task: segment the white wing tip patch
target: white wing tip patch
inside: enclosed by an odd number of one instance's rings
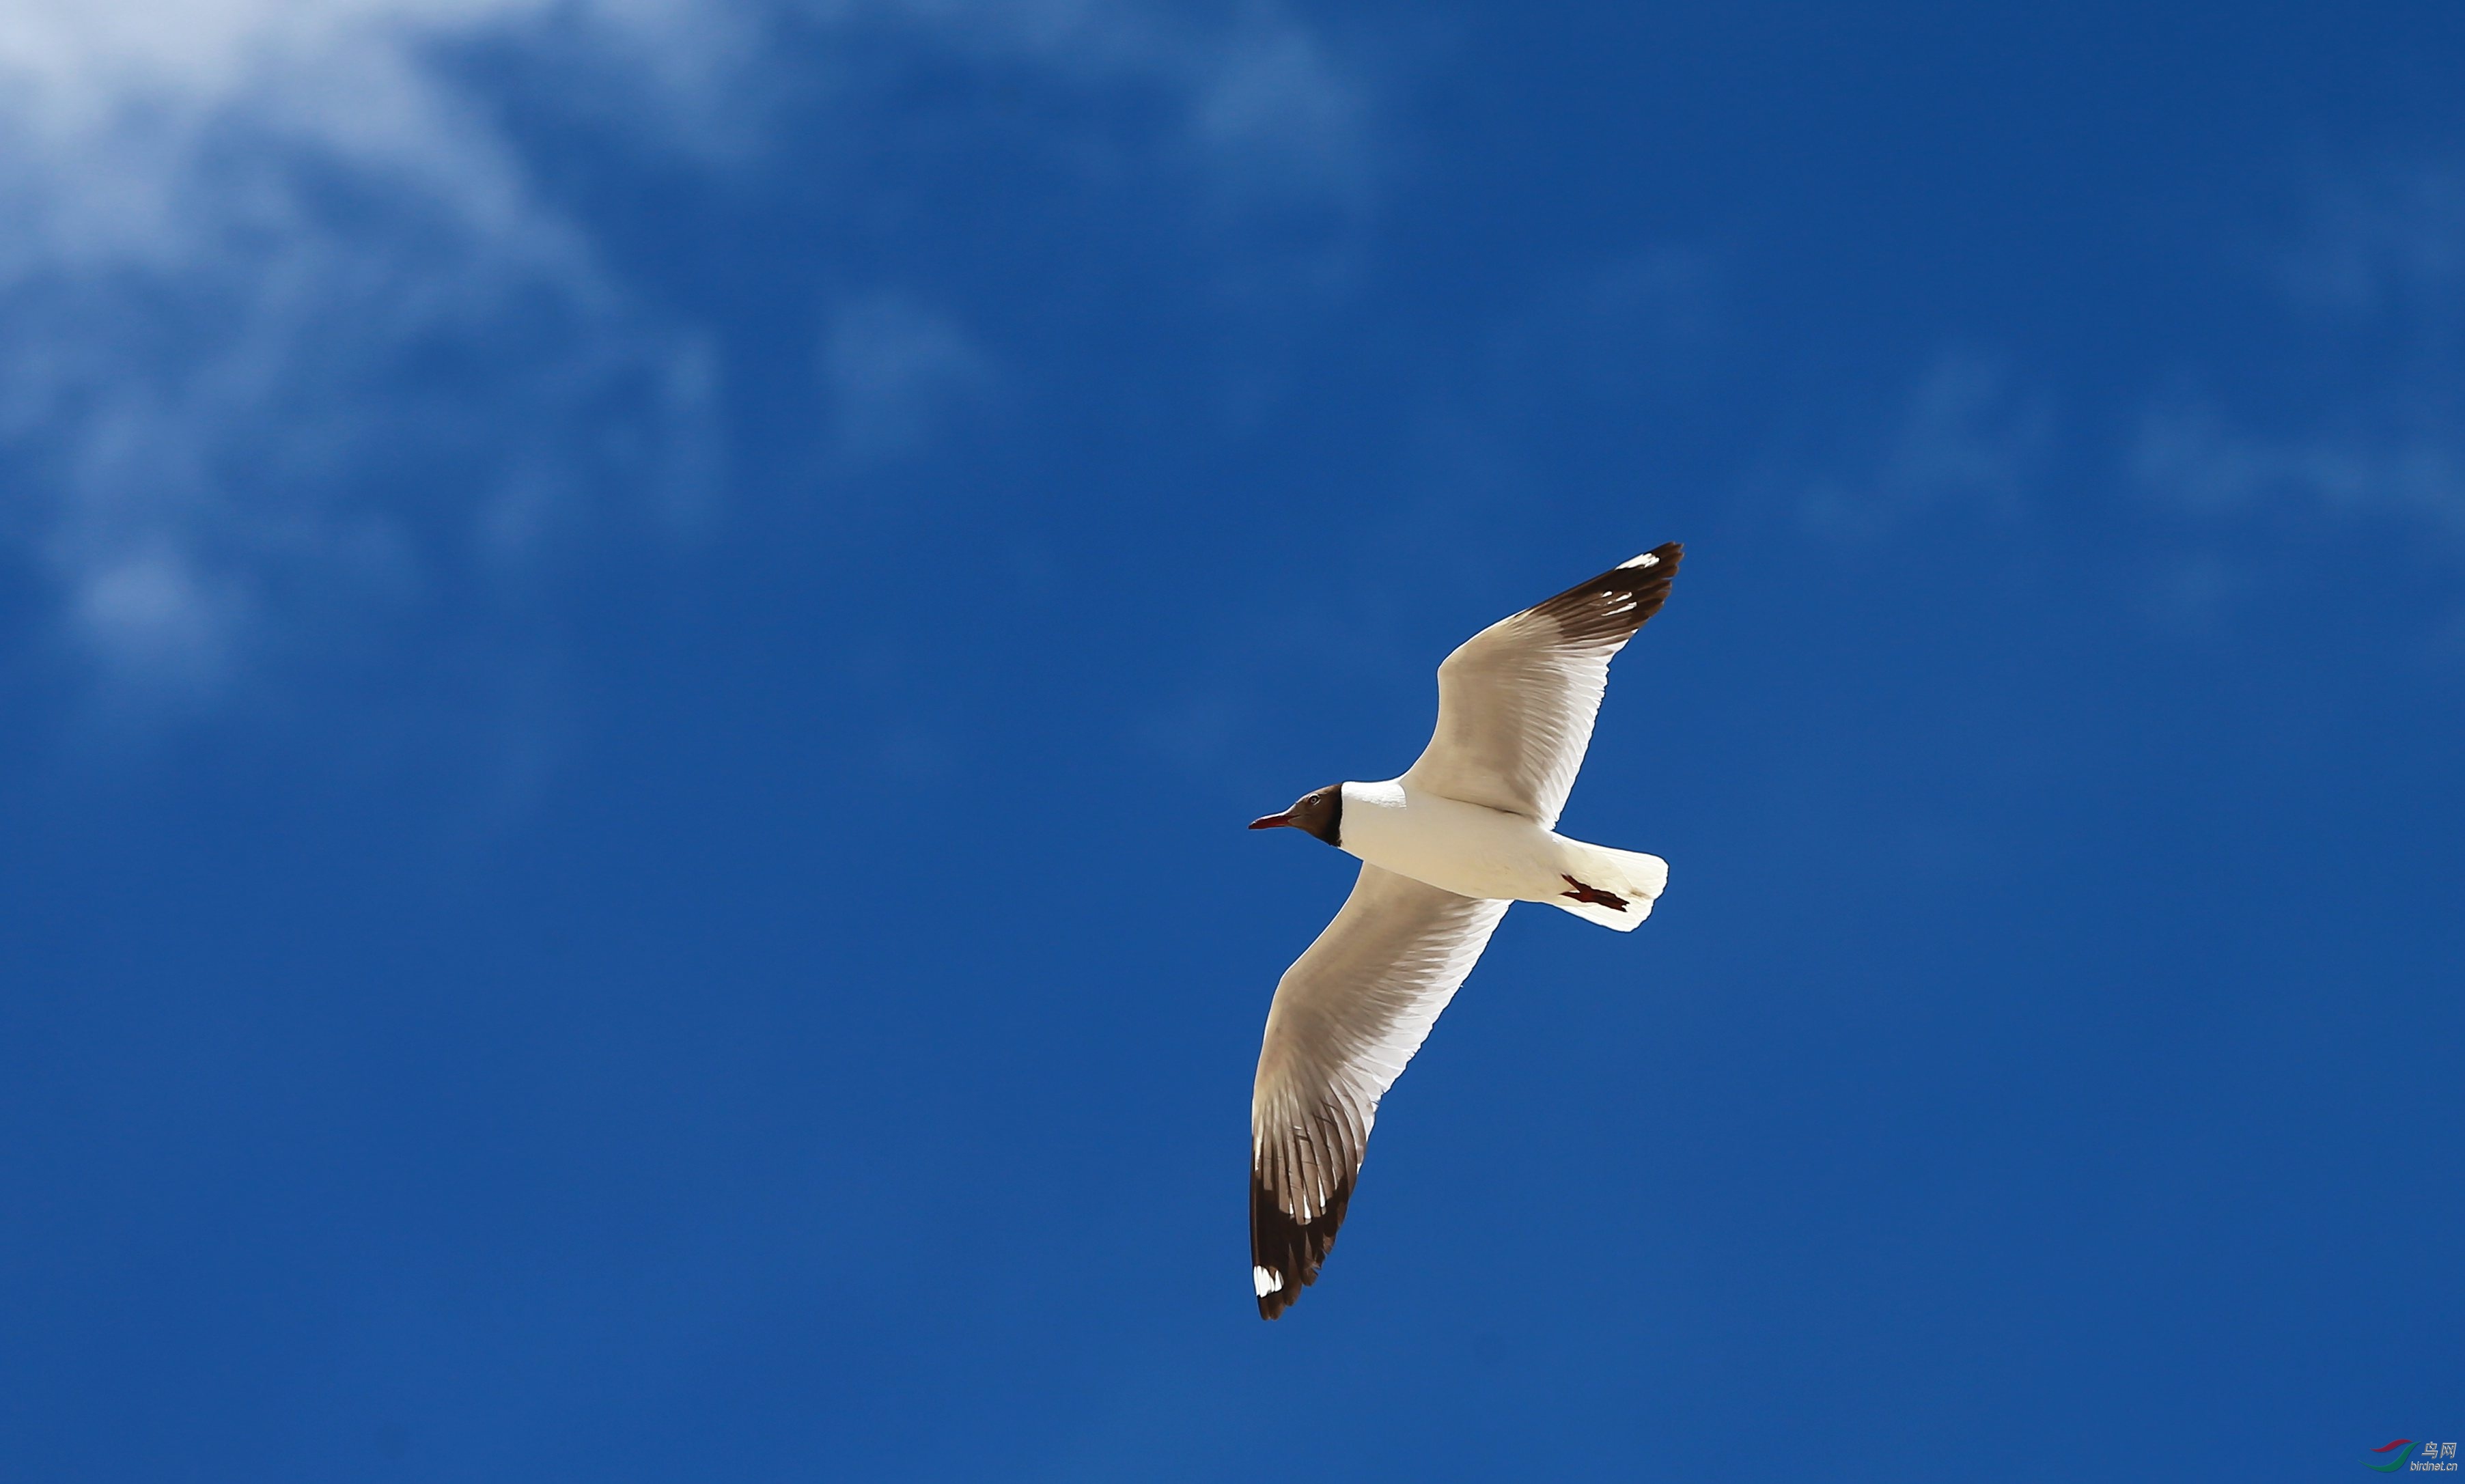
[[[1254,1265],[1254,1285],[1256,1296],[1263,1298],[1269,1294],[1281,1291],[1283,1284],[1282,1275],[1262,1266]]]
[[[1647,552],[1620,565],[1618,569],[1648,567],[1658,564],[1659,558],[1654,553]]]

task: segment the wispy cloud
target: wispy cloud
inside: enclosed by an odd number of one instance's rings
[[[2146,410],[2129,461],[2139,486],[2176,509],[2205,520],[2327,519],[2386,521],[2452,538],[2465,537],[2465,169],[2418,166],[2364,172],[2316,190],[2303,234],[2276,255],[2281,303],[2264,308],[2281,326],[2282,363],[2297,367],[2296,388],[2214,389],[2214,374],[2185,373],[2196,389],[2169,392]]]
[[[719,498],[725,369],[713,336],[617,269],[590,228],[544,190],[474,59],[515,57],[557,108],[632,140],[717,161],[760,152],[766,100],[794,91],[761,38],[782,34],[852,55],[882,43],[1054,84],[1152,96],[1167,123],[1152,135],[1188,163],[1201,196],[1236,205],[1261,192],[1349,200],[1366,170],[1366,97],[1309,29],[1270,5],[1208,15],[1144,0],[26,0],[0,11],[0,539],[30,554],[54,589],[48,636],[108,686],[131,696],[213,697],[264,658],[381,616],[522,579],[568,532],[609,526],[658,532],[692,524]],[[995,358],[927,293],[845,297],[826,326],[821,370],[842,451],[868,460],[912,451],[996,386]]]
[[[707,460],[710,353],[695,335],[632,303],[580,232],[539,200],[513,151],[436,63],[439,48],[529,24],[544,11],[534,0],[370,0],[311,8],[255,0],[90,7],[38,0],[0,19],[0,326],[16,351],[0,376],[0,454],[10,489],[6,534],[33,548],[56,586],[61,637],[121,693],[204,694],[225,685],[251,655],[300,644],[294,629],[419,598],[440,566],[515,557],[547,523],[591,514],[560,495],[584,480],[669,506]],[[694,51],[674,16],[640,9],[594,16],[600,37],[676,56]],[[590,430],[641,429],[649,448],[576,470]]]
[[[1374,143],[1370,93],[1355,63],[1339,62],[1320,33],[1275,4],[1225,9],[1120,0],[823,0],[812,11],[848,30],[894,26],[943,50],[997,70],[1026,70],[1078,86],[1144,89],[1160,104],[1168,125],[1162,131],[1231,201],[1289,200],[1298,192],[1355,199],[1370,185]]]
[[[951,315],[886,291],[840,302],[826,327],[821,368],[835,454],[853,462],[871,463],[919,453],[936,430],[977,410],[997,391],[1000,378],[992,358]]]
[[[2044,473],[2056,429],[2052,395],[2022,381],[2005,359],[1956,346],[1940,352],[1904,391],[1869,473],[1858,477],[1826,479],[1805,492],[1800,512],[1809,528],[1824,535],[1852,538],[1873,537],[1910,518],[1960,509],[2008,521],[2022,514]]]
[[[1488,395],[1505,399],[1526,416],[1539,410],[1597,410],[1632,420],[1641,410],[1705,379],[1717,357],[1723,326],[1721,272],[1700,250],[1664,245],[1645,250],[1593,271],[1562,279],[1543,289],[1529,308],[1506,321],[1492,348]]]
[[[2449,164],[2372,168],[2316,188],[2305,232],[2278,256],[2278,280],[2298,303],[2351,320],[2391,315],[2413,317],[2418,330],[2454,340],[2465,304],[2465,170]]]
[[[2465,401],[2416,387],[2391,404],[2331,418],[2329,425],[2282,434],[2260,432],[2209,402],[2168,406],[2148,414],[2133,450],[2130,472],[2142,484],[2189,512],[2210,515],[2287,513],[2343,518],[2397,518],[2465,535],[2465,438],[2456,433],[2454,418],[2465,417]],[[2433,404],[2409,410],[2405,401]]]

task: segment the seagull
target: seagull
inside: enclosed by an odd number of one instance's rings
[[[1683,549],[1671,542],[1490,626],[1454,651],[1439,667],[1439,710],[1433,739],[1409,770],[1388,782],[1328,785],[1249,828],[1296,828],[1363,860],[1352,893],[1332,921],[1279,980],[1269,1012],[1254,1090],[1251,1223],[1255,1294],[1262,1318],[1277,1318],[1319,1275],[1348,1208],[1378,1106],[1469,973],[1512,902],[1543,902],[1618,931],[1632,931],[1649,914],[1668,879],[1662,858],[1572,840],[1554,830],[1586,753],[1612,657],[1664,604]]]

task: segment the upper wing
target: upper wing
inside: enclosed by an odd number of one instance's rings
[[[1271,1008],[1254,1091],[1254,1169],[1251,1200],[1254,1276],[1261,1317],[1277,1318],[1318,1274],[1345,1212],[1379,1103],[1474,965],[1510,902],[1460,897],[1365,863],[1350,897],[1331,923],[1282,976]]]
[[[1554,827],[1581,766],[1605,688],[1609,661],[1665,601],[1683,548],[1673,542],[1485,629],[1453,652],[1439,667],[1440,704],[1435,735],[1405,777],[1442,796],[1535,818],[1545,827]]]

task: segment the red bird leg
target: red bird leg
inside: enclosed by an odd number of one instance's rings
[[[1585,883],[1568,875],[1562,874],[1562,878],[1575,889],[1559,895],[1582,903],[1605,905],[1615,911],[1625,911],[1629,905],[1628,898]]]

